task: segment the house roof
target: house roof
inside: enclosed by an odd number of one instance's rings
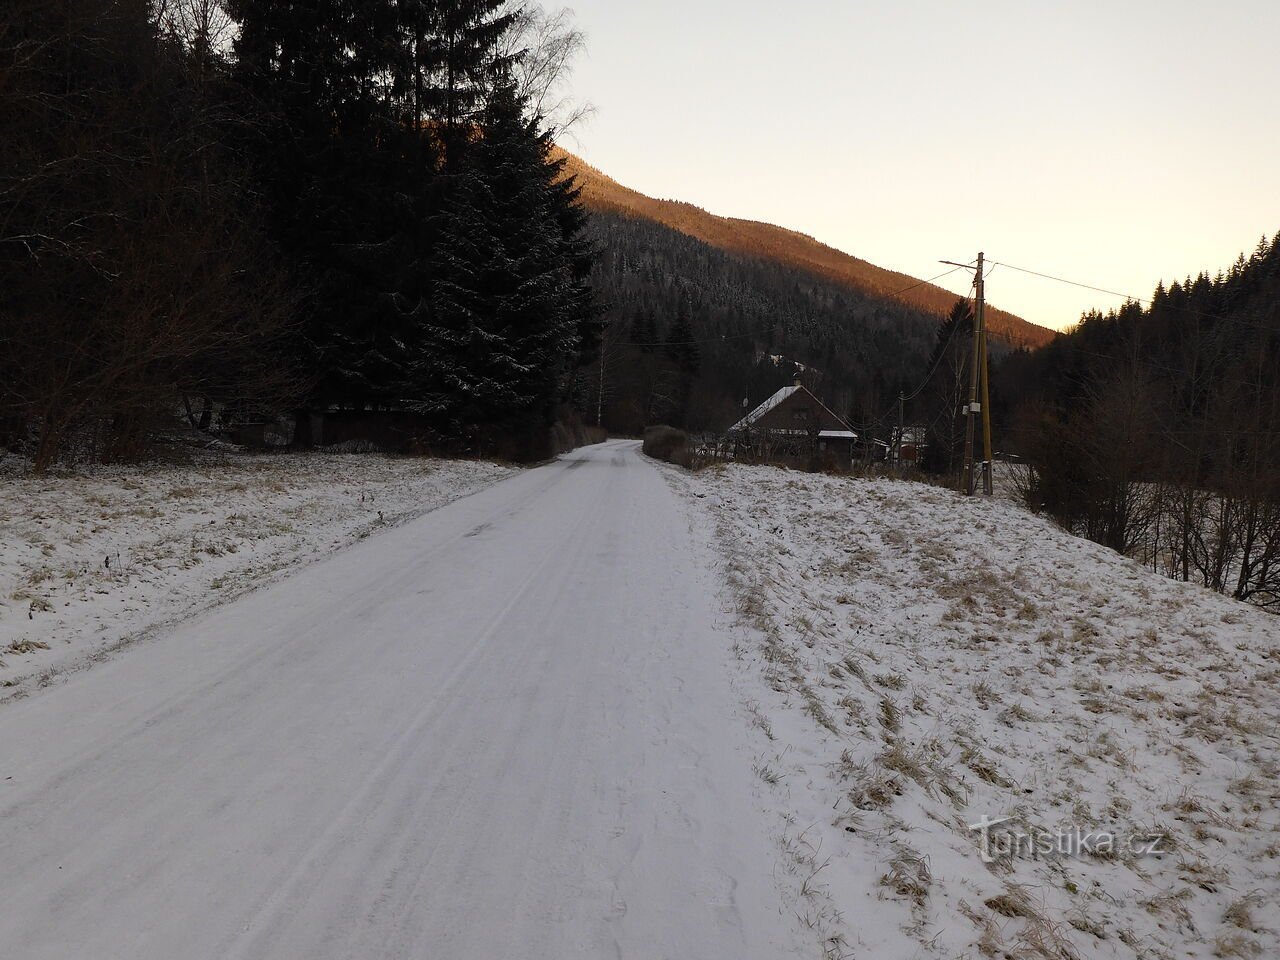
[[[777,406],[802,387],[798,383],[781,388],[735,424],[729,428],[729,432],[744,430]]]
[[[842,418],[832,412],[815,396],[801,384],[793,384],[781,388],[727,430],[731,433],[744,431],[798,391],[802,391],[836,421],[848,426]],[[851,430],[832,430],[820,431],[819,436],[829,438],[857,439],[858,435]]]

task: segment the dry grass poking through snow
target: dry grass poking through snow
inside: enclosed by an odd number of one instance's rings
[[[414,517],[510,474],[512,469],[484,462],[391,458],[373,454],[316,454],[274,455],[207,454],[191,465],[160,464],[97,468],[83,472],[34,476],[14,462],[0,463],[0,699],[46,679],[50,671],[109,649],[152,625],[186,615],[230,597],[286,569],[328,553],[384,527]]]
[[[1009,502],[973,500],[920,484],[835,478],[760,467],[729,466],[671,479],[710,507],[742,625],[743,691],[762,736],[761,784],[787,822],[781,839],[798,871],[811,871],[794,907],[820,933],[828,956],[1044,958],[1280,957],[1280,742],[1280,620],[1193,586],[1164,580],[1100,546],[1073,537]],[[1136,855],[1124,850],[1072,856],[1014,857],[984,864],[972,824],[985,815],[1025,829],[1113,830],[1118,838],[1159,834],[1163,853]]]

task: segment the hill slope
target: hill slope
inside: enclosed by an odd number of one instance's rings
[[[567,171],[576,176],[583,189],[584,200],[590,209],[650,220],[733,254],[775,262],[875,297],[889,297],[918,281],[912,277],[877,266],[820,243],[810,236],[767,223],[718,216],[689,203],[652,198],[622,185],[567,151],[562,151]],[[992,337],[1013,346],[1039,347],[1053,339],[1055,332],[993,307],[986,312]],[[953,293],[927,283],[901,295],[900,300],[913,307],[942,317],[957,300]]]
[[[972,498],[918,483],[860,480],[731,464],[723,469],[670,473],[702,514],[695,523],[721,550],[730,588],[724,599],[739,658],[738,689],[758,731],[755,747],[762,802],[776,805],[780,856],[794,890],[794,911],[825,938],[828,956],[1131,960],[1280,956],[1273,905],[1280,892],[1277,858],[1275,732],[1280,716],[1274,669],[1280,660],[1280,619],[1192,586],[1170,581],[1003,499]]]

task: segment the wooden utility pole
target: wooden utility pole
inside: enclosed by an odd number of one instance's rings
[[[988,367],[984,310],[984,254],[979,252],[976,266],[945,261],[940,262],[975,270],[975,300],[973,322],[973,339],[970,369],[970,399],[965,408],[966,422],[963,474],[964,492],[973,496],[977,488],[975,449],[976,416],[981,413],[983,430],[983,455],[982,468],[984,493],[990,495],[992,491],[991,465],[992,455],[989,398]]]
[[[974,465],[975,417],[979,409],[979,396],[980,362],[983,290],[984,256],[980,251],[977,260],[975,282],[976,291],[973,324],[973,340],[971,353],[969,402],[966,407],[966,429],[964,453],[964,493],[971,496],[976,490]]]
[[[978,323],[981,333],[981,411],[983,426],[983,490],[985,495],[989,496],[993,495],[993,461],[989,381],[989,360],[985,322],[984,316]],[[984,304],[982,290],[983,285],[980,278],[977,308],[980,318],[984,312]]]

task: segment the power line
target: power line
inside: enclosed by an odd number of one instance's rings
[[[1027,274],[1072,286],[1117,297],[1149,307],[1153,306],[1151,300],[1056,276],[1003,262],[998,262],[999,265]],[[1229,323],[1234,323],[1253,328],[1270,332],[1274,329],[1269,325],[1234,317],[1226,317],[1165,303],[1164,308],[1191,315]]]
[[[886,295],[891,298],[895,298],[926,284],[935,282],[961,269],[965,269],[970,265],[957,265],[951,269],[929,279],[920,281],[902,290]]]
[[[618,342],[618,346],[652,347],[696,345],[726,341],[762,335],[773,329],[774,325],[738,334],[728,334],[710,338],[678,341],[633,342],[629,341]],[[918,281],[909,286],[895,292],[877,295],[887,299],[894,299],[921,286],[935,282],[965,267],[957,266],[938,275],[925,280]]]
[[[902,400],[907,401],[915,399],[925,388],[946,357],[946,351],[955,335],[962,325],[956,322],[952,327],[941,347],[933,365],[915,390],[908,394],[903,394]],[[971,291],[976,287],[976,277],[971,284]],[[968,295],[961,299],[969,300]]]
[[[919,384],[910,394],[904,394],[902,398],[903,402],[913,400],[923,391],[946,357],[946,351],[960,326],[960,324],[954,324],[951,329],[941,347],[933,365]],[[870,422],[875,423],[887,420],[896,408],[898,402],[895,398],[895,402],[878,417]],[[971,284],[970,289],[976,288],[976,279]],[[967,295],[960,299],[969,300]],[[964,267],[956,267],[955,270],[962,269]]]
[[[924,389],[933,375],[941,365],[946,356],[946,351],[955,335],[961,324],[955,323],[948,334],[931,369],[926,374],[924,379],[912,393],[903,395],[902,400],[907,401],[915,399]]]

